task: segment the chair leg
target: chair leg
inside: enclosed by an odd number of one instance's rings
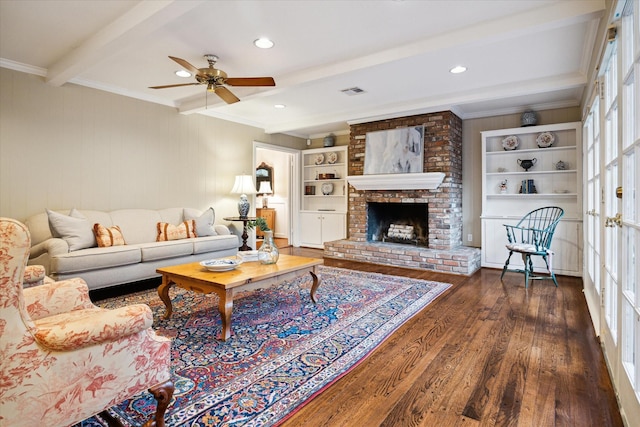
[[[149,389],[149,392],[153,395],[157,402],[156,412],[154,417],[145,423],[143,427],[165,427],[164,415],[173,395],[175,388],[173,383],[169,380],[164,383],[160,384]]]
[[[530,276],[533,277],[533,264],[531,258],[529,254],[523,254],[524,267],[525,273],[525,288],[528,288],[529,280],[530,280]]]
[[[510,260],[510,258],[513,253],[514,252],[510,251],[507,259],[504,265],[501,276],[501,280],[502,280],[505,273],[507,271]]]
[[[549,270],[550,277],[553,281],[556,287],[558,287],[558,285],[557,280],[552,268],[552,254],[550,253],[546,256],[542,256],[543,259],[546,265],[548,272]]]

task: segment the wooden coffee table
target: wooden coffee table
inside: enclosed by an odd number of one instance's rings
[[[311,276],[313,281],[310,293],[311,302],[316,303],[315,295],[320,283],[316,268],[324,263],[322,259],[304,257],[289,255],[280,255],[278,263],[270,265],[264,265],[258,262],[245,262],[234,270],[222,272],[211,272],[202,267],[198,262],[160,268],[155,270],[162,275],[162,282],[158,288],[158,295],[167,308],[163,319],[169,319],[172,314],[172,305],[169,295],[169,290],[173,284],[185,289],[205,294],[216,293],[219,298],[219,307],[222,323],[222,329],[220,337],[224,342],[231,334],[231,321],[234,295],[239,292],[269,287],[287,280],[302,276],[308,272]]]

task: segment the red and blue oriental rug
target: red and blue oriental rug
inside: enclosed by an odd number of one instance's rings
[[[172,338],[172,372],[176,391],[165,418],[168,426],[271,426],[279,424],[303,405],[352,369],[378,346],[395,330],[449,288],[449,284],[327,267],[320,267],[321,284],[316,295],[318,302],[315,306],[309,299],[310,279],[306,277],[270,288],[247,293],[234,300],[232,335],[225,343],[214,338],[221,331],[216,295],[202,295],[176,288],[170,290],[174,310],[171,320],[163,320],[164,306],[154,289],[100,302],[102,307],[113,307],[136,303],[147,303],[154,312],[154,328],[159,334]],[[143,393],[110,409],[110,413],[126,425],[141,426],[155,409],[155,401],[149,393]],[[78,424],[82,426],[105,426],[97,416]]]

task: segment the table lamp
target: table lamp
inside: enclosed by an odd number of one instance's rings
[[[241,194],[240,199],[238,203],[238,210],[240,218],[246,218],[249,212],[250,204],[247,198],[247,193],[252,195],[257,193],[255,187],[253,183],[253,177],[250,175],[239,175],[235,177],[235,182],[233,187],[231,191],[232,194]]]
[[[270,182],[266,181],[260,181],[260,186],[257,193],[261,195],[262,195],[262,208],[268,208],[268,195],[273,193]]]

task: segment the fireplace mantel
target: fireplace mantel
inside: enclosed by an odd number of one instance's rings
[[[427,173],[386,174],[357,175],[347,176],[347,181],[358,190],[405,190],[428,189],[436,189],[443,181],[445,177],[445,173],[439,172],[431,172]]]

